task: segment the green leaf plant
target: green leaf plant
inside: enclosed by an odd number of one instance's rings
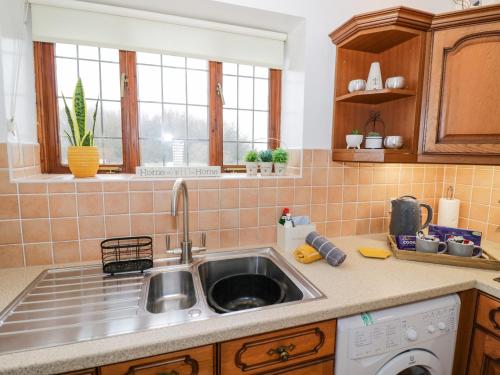
[[[79,77],[74,90],[72,101],[72,109],[68,105],[65,97],[63,94],[63,101],[70,131],[64,130],[65,134],[72,146],[94,146],[94,135],[96,123],[99,99],[96,101],[96,105],[92,117],[92,128],[87,130],[87,108],[83,85],[81,80]]]

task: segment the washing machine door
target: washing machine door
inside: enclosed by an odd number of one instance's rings
[[[417,349],[413,349],[402,353],[396,356],[386,363],[375,375],[443,375],[443,372],[441,364],[438,358],[433,354],[425,350]]]

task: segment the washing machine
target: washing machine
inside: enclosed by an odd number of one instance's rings
[[[335,375],[450,375],[452,371],[457,329],[460,307],[460,298],[455,294],[445,296],[391,308],[355,315],[337,320],[337,339],[335,361]]]

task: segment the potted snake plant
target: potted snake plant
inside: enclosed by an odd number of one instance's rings
[[[95,177],[99,168],[99,152],[97,148],[94,144],[94,135],[98,106],[98,100],[96,103],[92,118],[92,127],[87,130],[87,108],[83,85],[79,77],[74,90],[72,101],[72,108],[70,109],[63,94],[65,110],[69,126],[69,132],[65,129],[65,134],[69,141],[70,145],[68,148],[68,164],[71,172],[76,178]]]

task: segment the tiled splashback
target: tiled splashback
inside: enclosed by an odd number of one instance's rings
[[[386,232],[388,227],[388,199],[409,193],[435,207],[449,184],[456,185],[456,194],[462,201],[460,226],[482,230],[488,239],[500,242],[500,233],[496,230],[500,222],[500,167],[387,164],[334,163],[330,161],[330,153],[326,150],[303,150],[303,176],[283,178],[227,178],[189,181],[190,206],[190,224],[195,244],[199,243],[201,232],[206,231],[208,246],[213,249],[256,245],[275,242],[276,223],[283,207],[289,207],[295,215],[308,215],[317,226],[319,232],[331,237]],[[164,256],[166,233],[171,234],[173,246],[177,246],[182,224],[181,218],[172,218],[169,213],[173,181],[126,181],[42,183],[10,183],[5,155],[0,155],[0,267],[8,267],[53,264],[100,259],[99,241],[109,237],[135,235],[153,235],[156,256]],[[299,160],[297,151],[291,159]],[[293,162],[291,166],[297,168],[298,162]]]

